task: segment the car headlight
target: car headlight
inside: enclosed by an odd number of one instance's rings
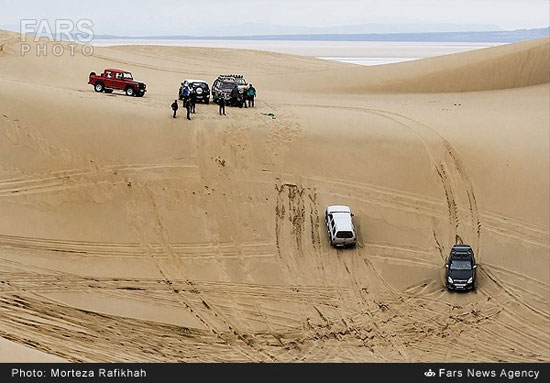
[[[447,278],[447,279],[449,283],[453,283],[453,279],[450,277]]]
[[[467,281],[468,285],[469,284],[473,282],[473,277],[470,277]]]

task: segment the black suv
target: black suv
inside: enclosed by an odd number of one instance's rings
[[[220,75],[214,82],[212,86],[212,97],[214,102],[217,103],[221,98],[225,98],[227,105],[242,107],[244,102],[243,94],[248,84],[242,75]],[[238,92],[233,91],[236,87]],[[236,93],[236,97],[231,95]]]
[[[207,82],[203,80],[185,80],[181,84],[179,91],[179,98],[181,101],[184,97],[183,95],[185,86],[189,86],[191,90],[195,90],[197,101],[202,102],[209,105],[210,97],[210,91],[209,86]]]
[[[462,244],[457,244],[452,247],[446,266],[446,287],[450,290],[470,290],[476,288],[476,270],[477,266],[475,260],[474,253],[470,245]]]

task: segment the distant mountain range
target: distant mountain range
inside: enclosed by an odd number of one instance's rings
[[[483,31],[441,32],[415,33],[320,33],[298,34],[274,34],[218,36],[219,35],[205,36],[178,35],[158,36],[126,36],[104,35],[95,35],[95,39],[155,40],[275,40],[308,41],[400,41],[425,42],[514,42],[545,37],[550,36],[550,27],[545,28],[529,29],[524,29],[509,31],[498,30],[492,31]]]
[[[439,23],[371,23],[351,25],[317,26],[282,25],[251,22],[247,22],[230,25],[224,25],[208,21],[207,18],[198,17],[182,18],[181,25],[146,25],[138,27],[126,24],[120,25],[111,25],[107,26],[112,31],[118,31],[110,33],[113,37],[132,38],[141,34],[145,38],[160,38],[175,35],[171,32],[162,32],[158,30],[174,30],[180,38],[183,34],[186,38],[190,36],[199,37],[214,36],[218,37],[237,36],[293,35],[362,34],[414,33],[437,32],[503,31],[502,27],[492,24],[473,24]],[[8,25],[4,24],[0,28],[16,32],[20,31],[20,24],[14,24]],[[99,34],[101,27],[94,27],[95,32]],[[129,32],[119,32],[125,29]],[[103,32],[103,36],[108,35]],[[147,32],[140,32],[146,30]]]
[[[282,25],[248,22],[235,25],[220,25],[213,23],[206,24],[199,22],[190,21],[182,25],[181,34],[192,36],[216,36],[220,37],[231,36],[299,35],[338,34],[367,34],[406,33],[441,32],[489,31],[503,30],[498,25],[484,24],[430,23],[417,24],[411,23],[394,23],[390,24],[378,23],[371,23],[352,25],[321,26],[315,27],[310,26]]]

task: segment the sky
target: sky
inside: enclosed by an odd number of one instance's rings
[[[71,0],[46,1],[42,0],[0,0],[0,28],[19,31],[20,19],[46,19],[52,22],[56,19],[91,19],[94,33],[129,36],[235,34],[274,33],[349,33],[430,32],[457,30],[517,29],[547,27],[550,23],[550,0],[278,0],[274,1],[256,0],[114,0],[106,1],[100,0],[83,2]],[[369,27],[350,28],[350,26],[373,24]]]

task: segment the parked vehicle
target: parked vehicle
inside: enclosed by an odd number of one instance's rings
[[[135,96],[142,97],[146,91],[146,83],[135,81],[131,73],[127,71],[116,69],[105,69],[103,73],[99,76],[94,72],[90,72],[88,85],[89,84],[93,85],[96,92],[100,92],[111,93],[115,90],[121,90],[125,92],[127,96]]]
[[[195,90],[197,101],[200,101],[206,104],[209,104],[210,98],[210,90],[209,86],[207,82],[203,80],[189,79],[185,79],[181,84],[179,91],[179,99],[182,100],[183,98],[183,91],[186,85]]]
[[[450,290],[471,290],[476,288],[476,272],[477,264],[476,264],[473,250],[470,245],[464,244],[461,244],[452,246],[446,265],[446,287]]]
[[[217,103],[222,97],[225,98],[227,105],[236,106],[242,107],[244,102],[244,92],[248,85],[246,81],[242,75],[236,75],[233,74],[229,75],[220,75],[214,82],[212,86],[212,95],[213,101]],[[232,97],[231,94],[235,86],[238,90],[238,94],[239,94],[237,98]]]
[[[356,245],[357,239],[355,230],[352,219],[353,214],[348,206],[339,205],[327,206],[325,215],[325,219],[330,245],[337,247],[352,247]]]

